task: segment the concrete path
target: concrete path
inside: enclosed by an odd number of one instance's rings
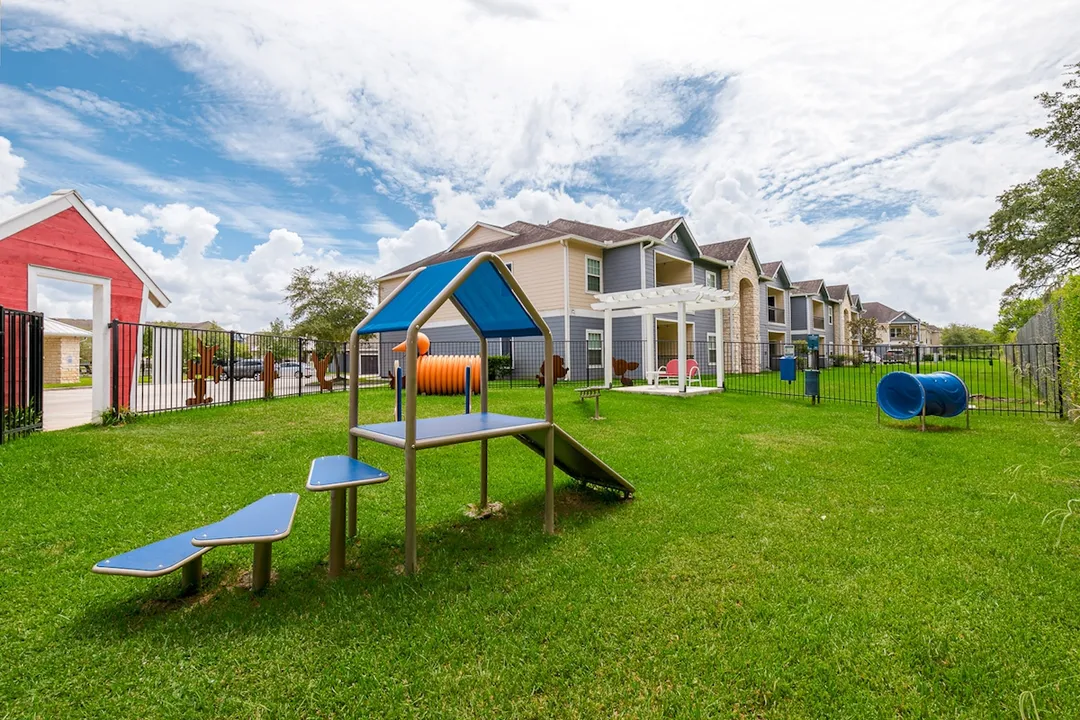
[[[45,431],[57,430],[90,423],[92,419],[92,388],[87,386],[78,388],[45,390],[43,401],[43,423]]]

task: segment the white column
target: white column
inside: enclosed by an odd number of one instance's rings
[[[678,349],[679,383],[678,381],[679,392],[685,392],[686,386],[686,329],[685,325],[686,317],[686,311],[685,302],[681,301],[677,303],[677,337]]]
[[[647,379],[652,377],[651,373],[655,372],[656,355],[655,338],[655,325],[654,316],[650,313],[644,316],[645,322],[645,342],[643,363]]]
[[[717,335],[718,340],[717,345],[717,386],[722,387],[724,383],[724,335],[723,310],[715,310],[716,315]]]
[[[613,348],[612,341],[612,312],[611,308],[605,308],[604,313],[604,378],[605,386],[609,388],[612,386],[613,375],[612,360],[612,352]]]

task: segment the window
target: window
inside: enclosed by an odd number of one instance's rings
[[[587,292],[596,293],[602,292],[602,283],[601,278],[602,262],[599,258],[591,257],[586,257],[586,288]]]
[[[709,288],[718,288],[717,279],[717,273],[713,271],[706,270],[705,275],[705,286]]]
[[[833,324],[833,308],[831,305],[827,307],[827,316],[829,324]]]
[[[598,368],[603,366],[603,333],[599,330],[586,330],[587,350],[587,363],[590,368]]]
[[[707,333],[707,354],[708,364],[711,366],[716,366],[717,356],[716,333]]]

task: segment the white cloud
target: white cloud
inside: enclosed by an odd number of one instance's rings
[[[140,113],[114,101],[102,97],[91,91],[60,86],[48,91],[43,91],[42,94],[82,114],[104,119],[111,123],[119,125],[127,125],[140,123],[143,119]]]
[[[209,92],[237,109],[222,122],[220,141],[233,156],[291,172],[331,139],[379,171],[375,184],[390,197],[419,206],[424,219],[402,233],[380,226],[380,266],[409,260],[445,244],[476,219],[544,221],[560,214],[607,224],[630,223],[640,205],[685,212],[702,242],[751,233],[766,259],[785,259],[796,276],[831,273],[829,281],[849,282],[864,294],[941,320],[991,321],[1005,274],[984,272],[965,235],[983,223],[997,193],[1049,161],[1045,152],[1023,133],[1042,119],[1033,94],[1059,84],[1061,65],[1076,58],[1080,5],[1031,0],[1020,14],[1008,0],[916,1],[893,6],[855,3],[711,3],[675,0],[664,5],[664,17],[679,19],[659,32],[655,4],[617,0],[532,6],[512,0],[431,3],[422,10],[404,3],[297,3],[269,0],[116,3],[109,0],[35,0],[35,27],[20,27],[20,43],[46,45],[127,40],[169,49]],[[243,125],[265,107],[274,110],[266,125],[287,142],[263,155]],[[235,222],[226,211],[183,196],[175,199],[208,207],[226,222]],[[838,247],[827,242],[855,230],[859,241]],[[52,133],[58,121],[42,119]]]
[[[25,165],[25,160],[13,152],[10,141],[6,137],[0,136],[0,220],[16,214],[23,203],[18,202],[12,195],[20,187],[20,174]]]

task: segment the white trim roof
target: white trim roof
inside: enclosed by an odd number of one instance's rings
[[[52,318],[45,317],[43,325],[43,334],[47,337],[72,337],[89,338],[93,337],[93,333],[89,331],[67,324],[61,322]]]
[[[679,304],[685,303],[685,309],[689,312],[700,310],[733,308],[739,305],[730,291],[701,285],[687,284],[684,285],[665,286],[612,293],[599,293],[595,295],[598,301],[590,306],[594,310],[620,310],[629,315],[657,314],[676,311]]]
[[[58,214],[69,208],[74,208],[95,231],[110,247],[124,263],[142,282],[155,306],[162,308],[167,307],[171,302],[169,298],[132,257],[123,246],[100,221],[85,203],[76,190],[56,190],[51,195],[32,204],[14,216],[0,221],[0,242],[11,236]]]

